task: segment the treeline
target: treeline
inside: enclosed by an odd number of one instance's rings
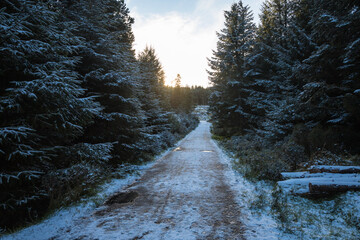
[[[194,106],[201,105],[208,105],[208,100],[211,92],[210,88],[205,88],[200,86],[196,86],[188,87],[190,86],[181,87],[181,77],[179,74],[175,80],[175,87],[165,87],[167,88],[166,92],[169,97],[171,107],[176,110],[179,111],[191,112],[194,108]]]
[[[169,91],[176,91],[164,85],[164,72],[153,48],[147,48],[136,57],[132,46],[134,39],[131,27],[134,21],[123,0],[105,0],[101,1],[85,0],[50,0],[38,1],[16,0],[5,0],[0,2],[0,174],[0,233],[4,230],[41,217],[50,208],[55,208],[78,200],[85,194],[91,193],[93,186],[112,175],[121,164],[143,162],[170,146],[196,126],[199,121],[189,114],[191,107],[182,107],[184,101],[180,101],[175,109],[171,104]]]
[[[336,1],[324,0],[266,0],[262,6],[259,27],[254,26],[251,10],[240,1],[232,5],[231,10],[225,12],[225,26],[218,34],[218,46],[209,62],[210,68],[210,79],[213,84],[210,105],[213,116],[213,133],[226,138],[225,144],[236,152],[246,174],[253,178],[277,179],[281,171],[295,170],[310,164],[360,164],[360,2],[349,0]]]

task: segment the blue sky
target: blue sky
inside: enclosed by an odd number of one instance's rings
[[[135,18],[135,23],[133,29],[135,36],[135,41],[134,48],[138,52],[144,49],[147,44],[154,47],[165,71],[167,85],[171,83],[178,73],[182,76],[182,85],[195,85],[208,86],[208,76],[205,70],[208,68],[206,58],[212,56],[212,50],[216,48],[216,31],[220,31],[223,26],[224,19],[223,14],[224,10],[229,10],[231,5],[237,1],[231,0],[124,0],[129,8],[131,16]],[[254,14],[255,22],[258,22],[258,16],[262,0],[244,0],[243,3],[249,5]]]

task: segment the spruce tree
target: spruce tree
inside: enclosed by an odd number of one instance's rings
[[[85,46],[80,49],[79,53],[81,60],[76,69],[81,75],[83,82],[82,86],[87,90],[87,95],[94,96],[101,105],[103,109],[95,118],[95,123],[88,128],[83,140],[92,143],[113,143],[112,161],[115,165],[119,163],[133,161],[142,152],[142,147],[138,141],[140,137],[140,131],[142,124],[139,117],[140,111],[140,104],[136,96],[136,93],[139,86],[139,79],[137,75],[137,63],[132,45],[134,38],[131,28],[134,21],[129,15],[129,11],[123,0],[119,1],[113,0],[98,1],[88,0],[83,0],[79,1],[64,1],[64,14],[70,19],[78,25],[76,33],[86,41]]]
[[[56,1],[47,1],[35,2],[19,0],[0,2],[0,22],[2,29],[0,33],[0,69],[0,74],[2,79],[0,104],[0,153],[1,169],[0,173],[1,207],[1,226],[18,223],[37,216],[39,212],[45,211],[50,197],[53,195],[51,183],[47,182],[49,176],[58,169],[69,167],[79,159],[73,157],[69,159],[72,149],[76,148],[76,141],[84,132],[84,128],[90,125],[94,116],[99,113],[99,105],[90,97],[84,97],[84,90],[80,87],[79,76],[74,70],[75,65],[79,62],[76,52],[82,44],[81,39],[72,34],[73,26],[70,22],[60,21],[61,17],[56,6]],[[108,152],[104,149],[96,149],[89,147],[101,158],[108,156]],[[88,150],[82,152],[89,154]]]
[[[296,74],[297,65],[307,51],[303,47],[308,47],[307,36],[297,24],[294,18],[294,13],[298,6],[295,1],[279,0],[267,0],[263,5],[260,17],[261,21],[257,34],[257,40],[251,58],[250,65],[253,72],[253,88],[257,90],[253,103],[258,112],[262,113],[261,124],[257,129],[257,133],[264,137],[274,139],[280,139],[290,133],[298,117],[294,112],[298,90],[302,80],[298,78]]]
[[[164,90],[164,72],[161,64],[153,48],[151,47],[147,47],[138,55],[139,69],[140,87],[138,95],[141,103],[141,108],[143,115],[144,126],[142,130],[142,138],[143,146],[146,146],[146,152],[154,154],[159,153],[163,148],[169,147],[167,142],[164,139],[164,134],[170,130],[169,121],[169,112],[165,111],[164,106],[168,105],[165,101]]]
[[[358,58],[359,46],[359,3],[356,1],[340,1],[336,2],[323,0],[314,2],[311,6],[312,14],[310,21],[311,31],[311,38],[315,45],[315,48],[309,57],[303,61],[303,77],[306,81],[302,92],[299,96],[299,100],[300,104],[297,110],[301,115],[304,122],[309,129],[311,135],[318,134],[317,140],[312,140],[309,144],[308,148],[313,151],[320,147],[325,147],[334,150],[339,150],[339,146],[349,149],[356,152],[358,149],[359,138],[355,132],[359,130],[359,96],[355,90],[359,89],[358,73],[360,59]]]
[[[229,134],[240,133],[249,128],[251,124],[249,120],[253,114],[252,107],[247,100],[251,97],[251,91],[249,88],[249,75],[248,66],[249,56],[251,52],[255,35],[255,26],[253,22],[252,14],[248,6],[244,6],[241,0],[239,2],[232,5],[230,11],[225,11],[225,27],[217,34],[219,38],[216,51],[213,51],[213,56],[209,61],[210,70],[209,73],[213,91],[210,98],[210,104],[213,115],[213,123],[215,129],[220,127],[224,128],[225,132],[218,132],[221,134]]]

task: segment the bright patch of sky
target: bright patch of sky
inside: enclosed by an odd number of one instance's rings
[[[135,42],[134,47],[138,53],[144,49],[146,45],[154,47],[157,54],[163,66],[166,76],[166,84],[170,85],[178,73],[182,78],[182,85],[192,86],[193,85],[208,86],[209,84],[207,71],[208,67],[207,58],[212,57],[212,50],[215,50],[217,41],[216,32],[223,28],[224,18],[224,10],[229,10],[231,5],[237,1],[231,0],[125,0],[126,3],[130,10],[131,16],[135,18],[135,23],[133,26],[133,30],[135,37]],[[262,0],[244,0],[243,3],[249,5],[254,14],[255,21],[257,24]]]

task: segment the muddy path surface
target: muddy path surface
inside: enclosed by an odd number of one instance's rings
[[[104,206],[100,207],[91,215],[77,220],[75,224],[56,235],[51,239],[243,239],[244,228],[241,220],[241,210],[235,199],[234,194],[225,176],[229,168],[221,159],[221,151],[211,139],[210,130],[210,124],[206,122],[201,122],[197,129],[191,133],[179,143],[178,147],[161,158],[136,181],[108,199]]]

